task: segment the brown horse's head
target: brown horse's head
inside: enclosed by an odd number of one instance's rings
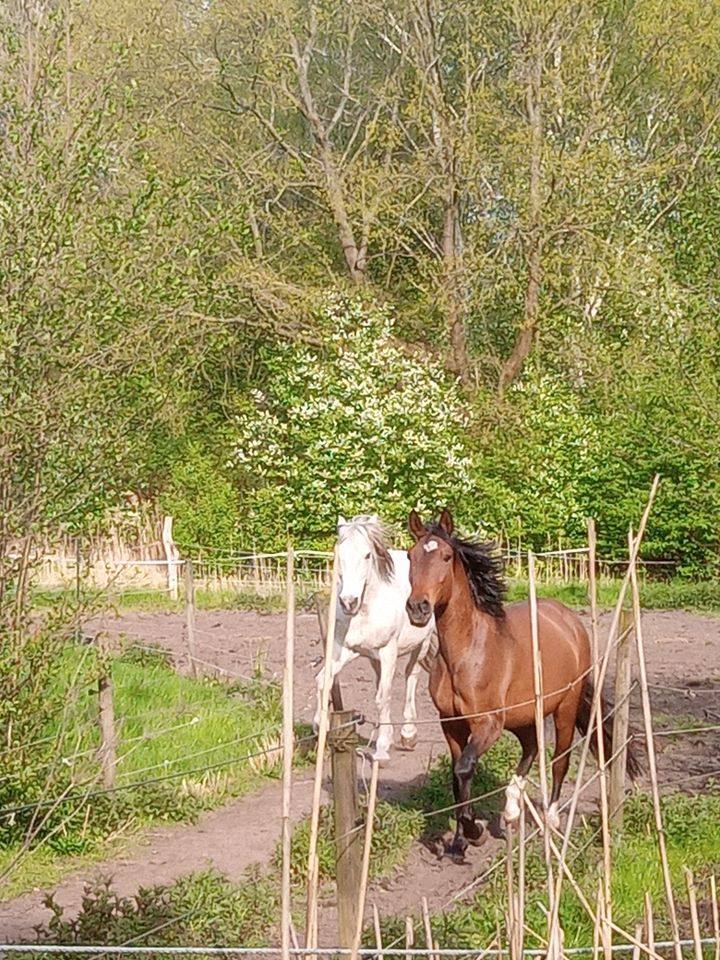
[[[452,517],[448,510],[444,509],[440,517],[439,523],[431,529],[425,526],[415,510],[410,513],[409,529],[417,542],[409,552],[411,593],[405,605],[411,624],[421,627],[428,623],[435,609],[446,604],[452,588],[453,564],[454,551],[448,542],[440,535],[442,531],[450,537],[454,528]]]
[[[417,626],[425,626],[434,612],[437,616],[448,604],[453,596],[456,575],[466,576],[470,594],[470,603],[480,610],[495,617],[504,617],[503,601],[505,590],[501,562],[490,544],[470,542],[453,535],[454,525],[450,512],[444,508],[438,523],[424,524],[414,509],[409,516],[409,528],[417,543],[409,550],[411,592],[405,606],[411,623]]]

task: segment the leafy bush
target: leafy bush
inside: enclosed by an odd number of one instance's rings
[[[50,895],[45,903],[53,912],[53,917],[38,935],[38,942],[68,945],[123,945],[148,935],[153,945],[170,946],[234,945],[240,943],[249,947],[266,946],[279,909],[279,886],[274,878],[251,872],[241,884],[234,884],[215,871],[184,876],[171,885],[140,889],[133,898],[120,897],[113,889],[109,880],[86,886],[81,911],[75,919],[65,919],[63,908]]]
[[[470,463],[465,436],[467,413],[457,384],[448,378],[439,362],[410,358],[393,340],[393,318],[385,308],[335,296],[326,303],[321,319],[327,330],[326,349],[289,344],[266,350],[263,357],[267,375],[263,388],[254,390],[235,419],[237,438],[235,457],[245,487],[247,514],[240,525],[246,543],[261,543],[266,547],[283,546],[289,533],[305,545],[326,544],[334,531],[338,513],[378,512],[388,521],[405,521],[410,505],[433,511],[439,503],[461,503],[471,490]]]

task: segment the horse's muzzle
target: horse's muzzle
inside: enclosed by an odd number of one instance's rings
[[[411,623],[415,626],[420,627],[426,626],[430,621],[432,614],[432,607],[428,599],[418,601],[408,600],[406,603],[406,610]]]
[[[361,601],[360,597],[343,597],[342,594],[339,598],[340,604],[344,612],[349,616],[353,616],[359,612]]]

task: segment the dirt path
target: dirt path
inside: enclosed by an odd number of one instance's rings
[[[236,879],[253,863],[267,863],[278,840],[279,784],[273,780],[254,793],[202,816],[198,824],[166,827],[148,832],[122,858],[96,866],[59,884],[57,899],[71,914],[79,908],[84,882],[91,877],[112,875],[118,892],[129,896],[141,886],[170,882],[182,875],[212,866]],[[647,613],[644,621],[651,692],[658,728],[713,722],[720,724],[720,620],[675,611]],[[282,670],[284,617],[223,611],[197,614],[198,654],[208,665],[205,670],[248,676],[261,669],[266,676],[280,676]],[[467,864],[458,866],[438,857],[417,842],[406,865],[391,878],[373,887],[371,894],[382,915],[402,915],[418,911],[422,896],[427,896],[432,910],[437,910],[486,869],[502,842],[491,838],[482,847],[470,850]],[[713,732],[658,739],[660,774],[668,788],[700,789],[709,774],[720,770],[720,733]],[[395,798],[422,781],[434,760],[445,751],[445,744],[424,682],[418,692],[418,711],[421,722],[415,752],[395,751],[391,765],[381,772],[380,797]],[[90,625],[89,630],[105,629],[167,648],[182,666],[184,655],[182,617],[175,614],[137,614]],[[314,615],[299,615],[297,623],[295,693],[297,718],[309,721],[314,707],[314,678],[320,652]],[[48,911],[42,906],[43,890],[0,904],[0,939],[11,941],[32,938],[34,925],[48,920]],[[369,665],[361,660],[350,665],[342,676],[346,704],[374,718],[374,679]],[[310,810],[311,774],[302,770],[296,779],[293,816],[298,820]],[[333,942],[335,904],[327,900],[323,903],[321,924],[325,944]],[[397,677],[393,695],[394,717],[401,716],[403,682]],[[604,637],[608,619],[604,616],[600,636]]]

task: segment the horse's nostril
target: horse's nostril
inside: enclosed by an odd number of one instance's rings
[[[359,598],[353,597],[348,598],[346,597],[340,597],[340,603],[344,611],[349,615],[355,614],[359,608],[360,603]]]

